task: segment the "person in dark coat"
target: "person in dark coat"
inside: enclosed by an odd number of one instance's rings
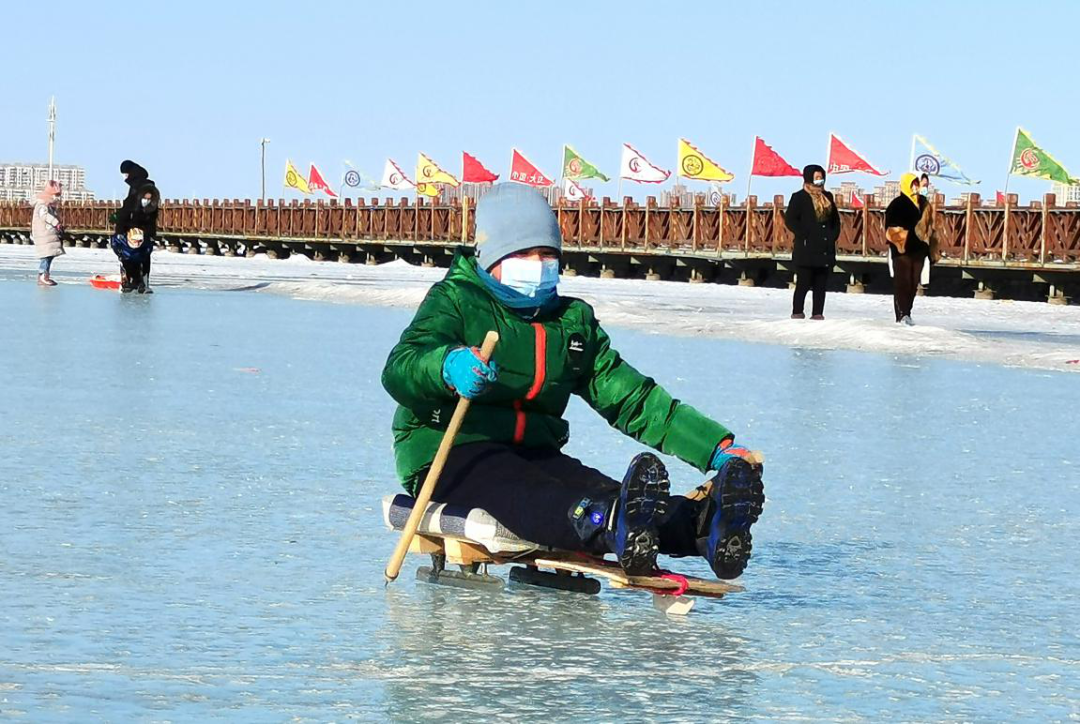
[[[932,215],[929,201],[926,196],[920,194],[920,179],[911,173],[902,175],[900,185],[901,193],[886,207],[885,222],[894,286],[894,309],[896,322],[913,325],[911,314],[923,268],[930,254],[930,242],[932,234]]]
[[[802,189],[792,194],[785,215],[785,225],[795,236],[793,250],[793,261],[796,268],[796,286],[793,299],[792,319],[805,319],[804,304],[807,292],[813,288],[812,319],[822,320],[829,275],[836,259],[835,244],[840,234],[840,217],[832,194],[824,189],[826,173],[823,167],[811,164],[803,169],[804,184]]]
[[[119,169],[125,176],[125,181],[129,186],[129,192],[121,207],[114,215],[115,229],[111,244],[121,263],[121,290],[126,293],[135,290],[141,293],[152,293],[149,284],[152,251],[157,234],[157,219],[160,202],[160,194],[154,182],[149,179],[147,170],[131,160],[124,160]]]

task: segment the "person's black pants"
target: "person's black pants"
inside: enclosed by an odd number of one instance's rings
[[[120,260],[122,271],[122,284],[125,289],[134,289],[147,286],[151,265],[151,257],[147,256],[141,259],[136,259]]]
[[[437,502],[485,510],[509,530],[524,539],[542,545],[565,550],[588,552],[573,524],[572,513],[585,498],[592,501],[613,500],[619,495],[620,483],[570,457],[552,449],[529,449],[505,444],[481,442],[455,446],[450,452],[432,497]],[[661,553],[672,555],[696,555],[696,520],[703,504],[679,496],[672,496],[667,514],[659,527]]]
[[[796,270],[796,285],[793,298],[793,314],[803,314],[806,295],[808,291],[813,290],[812,305],[812,316],[823,316],[827,287],[831,266],[817,267],[798,266]]]
[[[909,244],[907,250],[902,254],[898,253],[894,247],[890,247],[893,268],[894,304],[895,319],[898,323],[906,316],[910,316],[921,278],[923,266],[927,258],[927,251],[923,248]]]

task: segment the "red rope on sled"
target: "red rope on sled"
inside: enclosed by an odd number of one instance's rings
[[[683,595],[689,588],[690,584],[688,580],[685,576],[668,572],[658,576],[663,579],[672,581],[678,584],[678,587],[675,591],[661,590],[656,591],[663,595],[669,595],[677,597]]]

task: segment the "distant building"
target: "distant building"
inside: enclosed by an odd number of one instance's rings
[[[32,201],[35,195],[47,182],[49,169],[47,164],[0,163],[0,201]],[[85,187],[85,171],[83,167],[71,165],[53,165],[54,178],[63,185],[63,199],[71,201],[91,201],[95,198],[94,193]]]
[[[895,198],[900,195],[900,182],[897,180],[888,180],[882,185],[874,188],[873,194],[878,205],[885,206],[889,204]]]
[[[865,200],[866,193],[863,188],[856,183],[851,181],[843,181],[839,187],[834,187],[831,191],[836,199],[840,202],[850,205],[852,198],[853,193],[861,200]]]
[[[1069,186],[1059,183],[1053,183],[1051,191],[1056,197],[1056,204],[1063,205],[1069,202],[1080,203],[1080,185]]]

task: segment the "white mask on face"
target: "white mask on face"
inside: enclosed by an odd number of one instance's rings
[[[823,187],[825,183],[825,179],[815,179],[812,184],[818,187]]]
[[[550,295],[555,289],[559,280],[559,262],[555,260],[536,260],[515,258],[511,257],[501,261],[501,283],[506,286],[529,298],[545,297]]]
[[[149,206],[151,202],[151,199],[147,199],[143,198],[145,199],[141,199],[141,205],[144,209],[145,208]]]

